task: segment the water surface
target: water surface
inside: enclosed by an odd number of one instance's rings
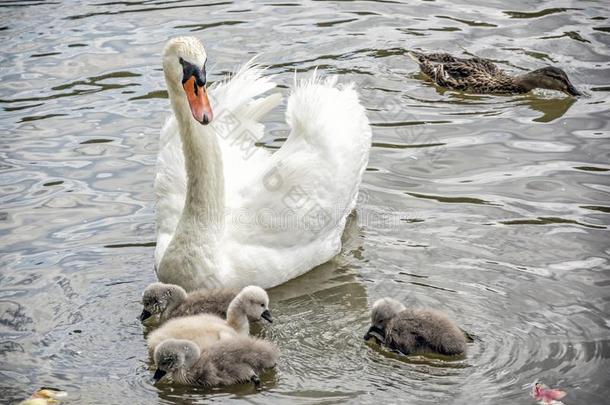
[[[232,399],[238,402],[268,404],[290,403],[531,404],[526,385],[537,379],[567,389],[566,404],[605,404],[610,393],[609,151],[610,28],[608,3],[600,1],[303,1],[102,1],[92,2],[52,1],[0,1],[0,133],[0,398],[12,404],[44,385],[68,390],[72,404],[203,403]],[[347,232],[344,252],[336,260],[271,292],[275,323],[259,332],[282,347],[283,356],[276,371],[265,375],[260,393],[248,386],[211,390],[151,385],[144,329],[137,320],[140,292],[155,279],[152,266],[155,236],[153,182],[159,130],[169,112],[160,64],[160,52],[167,38],[181,34],[195,35],[206,42],[210,80],[218,80],[257,53],[287,95],[295,74],[305,78],[315,69],[358,84],[373,127],[374,143],[361,191],[357,215]],[[466,359],[453,362],[422,358],[401,359],[362,342],[371,302],[387,294],[414,305],[442,308],[475,337]],[[587,97],[575,100],[546,90],[512,97],[466,95],[437,88],[422,78],[405,50],[440,51],[491,58],[513,74],[551,64],[562,67]],[[269,116],[264,148],[279,148],[287,135],[282,107]]]

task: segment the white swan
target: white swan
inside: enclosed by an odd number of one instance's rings
[[[206,53],[200,41],[192,37],[170,39],[164,50],[163,65],[168,92],[174,114],[162,129],[155,187],[156,196],[157,242],[155,254],[156,272],[160,281],[180,285],[186,289],[227,287],[238,288],[254,283],[264,288],[275,286],[300,275],[332,258],[340,251],[342,234],[347,216],[354,208],[362,175],[367,163],[371,142],[371,130],[363,108],[352,85],[340,87],[333,78],[322,82],[315,77],[297,84],[288,101],[286,117],[291,133],[281,148],[273,154],[255,144],[264,136],[264,126],[258,121],[281,101],[279,94],[261,95],[275,87],[268,77],[262,77],[263,70],[248,62],[230,80],[209,88],[212,102],[210,107],[205,86]]]

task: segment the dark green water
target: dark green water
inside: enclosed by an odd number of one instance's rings
[[[537,379],[568,391],[565,404],[605,405],[610,394],[610,180],[610,107],[610,12],[607,2],[585,1],[265,1],[1,1],[0,8],[0,402],[14,403],[44,384],[69,391],[68,404],[209,403],[231,399],[245,403],[276,404],[290,403],[533,404],[526,385]],[[296,69],[300,78],[315,69],[358,83],[373,126],[374,144],[363,182],[357,218],[348,231],[346,251],[333,262],[271,292],[275,323],[260,332],[281,346],[283,356],[276,372],[265,375],[260,393],[247,386],[210,390],[151,385],[143,328],[137,320],[140,291],[153,280],[154,220],[153,182],[159,129],[169,113],[159,56],[167,38],[180,34],[196,35],[206,43],[210,78],[216,81],[258,52],[286,95]],[[486,56],[515,73],[552,64],[562,67],[587,97],[576,100],[546,91],[512,97],[470,96],[441,90],[426,82],[403,50],[409,48]],[[399,359],[362,343],[370,302],[387,294],[413,304],[443,308],[476,338],[465,360]],[[280,108],[270,116],[265,147],[278,148],[288,133]]]

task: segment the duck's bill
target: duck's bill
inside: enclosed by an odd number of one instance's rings
[[[265,310],[261,315],[261,317],[270,323],[274,323],[273,322],[272,316],[269,310]]]
[[[194,76],[193,76],[183,83],[183,87],[185,91],[190,108],[194,119],[204,125],[206,125],[211,122],[213,118],[213,114],[208,97],[206,86],[200,86],[198,85]]]
[[[371,339],[375,339],[378,343],[382,343],[384,340],[384,331],[379,328],[375,326],[371,326],[364,336],[364,340],[367,341]]]
[[[162,379],[166,374],[167,372],[157,368],[153,376],[153,380],[155,383]]]
[[[140,315],[139,318],[141,322],[143,322],[152,316],[152,313],[144,309]]]
[[[577,90],[574,86],[570,84],[567,89],[567,93],[572,96],[577,97],[582,96],[582,93]]]

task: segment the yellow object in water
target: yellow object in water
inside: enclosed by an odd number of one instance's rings
[[[44,405],[60,403],[59,402],[58,398],[63,398],[67,396],[67,392],[51,388],[41,388],[34,393],[31,397],[19,403],[19,405]]]

